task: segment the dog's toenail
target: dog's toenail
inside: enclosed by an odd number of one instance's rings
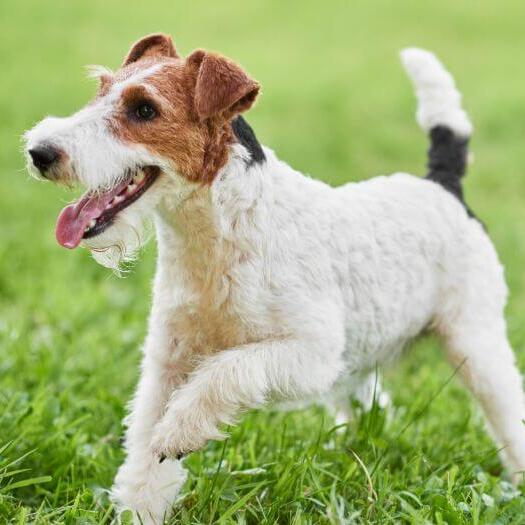
[[[159,457],[159,463],[163,463],[166,459],[167,456],[163,454]]]

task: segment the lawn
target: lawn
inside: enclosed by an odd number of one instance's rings
[[[263,86],[263,96],[247,117],[260,138],[293,166],[335,185],[400,170],[424,174],[426,139],[414,121],[415,103],[412,90],[400,67],[397,54],[401,47],[413,44],[435,50],[454,73],[476,127],[472,148],[476,156],[466,181],[468,203],[485,222],[505,264],[511,293],[507,314],[511,342],[525,371],[525,61],[524,1],[422,1],[244,2],[161,1],[145,2],[2,0],[0,22],[2,69],[0,85],[0,463],[0,522],[45,524],[66,523],[110,523],[113,516],[106,491],[122,458],[120,444],[125,406],[137,379],[141,342],[144,336],[155,257],[154,242],[124,280],[96,265],[87,252],[62,250],[54,240],[54,223],[59,210],[72,194],[29,178],[23,168],[19,135],[46,114],[66,115],[83,105],[94,92],[93,82],[86,79],[82,65],[97,63],[117,67],[132,41],[146,33],[160,30],[171,33],[182,54],[198,47],[216,49],[238,60]],[[385,369],[385,383],[393,398],[393,408],[359,415],[345,430],[334,432],[332,419],[320,408],[285,413],[272,410],[248,413],[226,442],[211,444],[185,461],[191,473],[172,523],[322,524],[329,523],[516,523],[525,523],[525,497],[509,485],[473,402],[445,362],[435,339],[424,339],[404,358]]]

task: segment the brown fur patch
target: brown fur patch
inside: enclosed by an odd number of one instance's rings
[[[161,64],[161,69],[144,80],[126,87],[122,93],[110,125],[114,133],[123,141],[142,145],[155,154],[170,160],[180,174],[192,181],[210,183],[218,171],[227,163],[229,146],[235,140],[230,123],[232,118],[252,105],[259,90],[259,85],[245,74],[240,67],[224,57],[198,50],[185,60],[160,53],[157,43],[158,34],[142,40],[132,48],[123,68],[116,73],[112,80],[112,85],[116,85],[134,74],[155,64]],[[157,110],[158,115],[150,121],[139,121],[130,117],[134,107],[142,101],[150,102]],[[105,96],[111,88],[101,85],[98,96]],[[140,59],[129,61],[131,55]]]

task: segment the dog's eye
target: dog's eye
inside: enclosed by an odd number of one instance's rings
[[[134,111],[135,117],[139,120],[143,121],[152,120],[157,114],[156,110],[150,103],[144,102],[137,106]]]

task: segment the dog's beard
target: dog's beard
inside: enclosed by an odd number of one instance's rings
[[[127,209],[123,210],[116,216],[112,225],[98,235],[83,240],[82,245],[90,250],[94,258],[98,263],[119,273],[125,270],[128,264],[136,260],[141,249],[149,239],[153,231],[151,215],[152,208],[151,204],[152,199],[147,195],[143,195],[140,199]]]

